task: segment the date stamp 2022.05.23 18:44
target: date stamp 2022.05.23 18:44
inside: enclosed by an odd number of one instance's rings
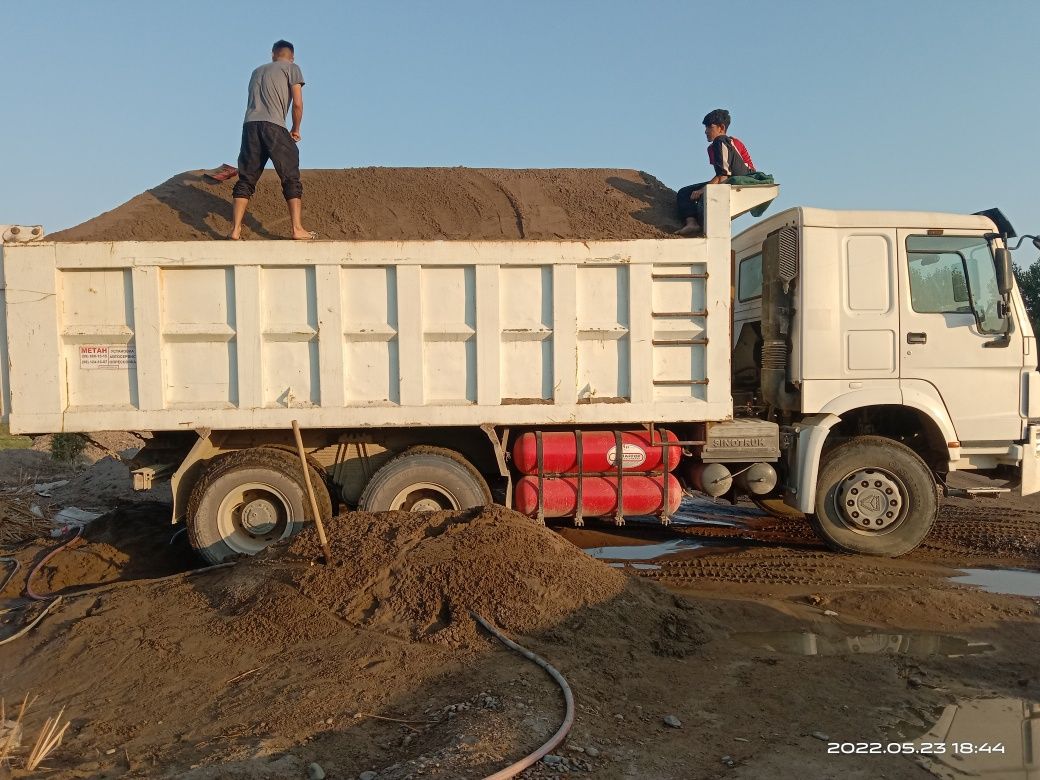
[[[939,756],[943,755],[960,756],[971,756],[997,754],[1006,754],[1007,748],[1003,742],[895,742],[865,741],[861,742],[827,742],[827,754],[871,754]]]

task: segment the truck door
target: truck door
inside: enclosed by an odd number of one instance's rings
[[[982,235],[950,234],[928,235],[926,230],[900,230],[901,306],[900,379],[905,389],[910,386],[909,380],[920,380],[933,386],[943,400],[961,443],[1016,440],[1022,438],[1021,394],[1023,357],[1022,335],[1002,309],[991,248]]]

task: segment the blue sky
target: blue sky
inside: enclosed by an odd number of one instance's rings
[[[179,171],[235,161],[249,72],[268,58],[271,41],[283,36],[293,41],[306,78],[302,155],[304,168],[388,165],[641,168],[674,188],[709,177],[700,118],[713,107],[728,107],[735,118],[731,132],[746,141],[760,169],[774,173],[784,189],[777,208],[801,204],[825,207],[973,211],[999,204],[1021,232],[1040,229],[1035,186],[1040,147],[1035,30],[1040,29],[1040,4],[1031,0],[916,0],[853,2],[545,1],[329,2],[63,2],[36,0],[4,4],[7,67],[0,222],[39,223],[54,231],[108,210]]]

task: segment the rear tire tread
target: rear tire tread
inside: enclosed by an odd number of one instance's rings
[[[401,461],[407,458],[428,455],[450,459],[467,471],[470,476],[483,495],[485,505],[493,504],[493,497],[485,479],[475,467],[463,456],[458,452],[445,448],[428,445],[418,445],[409,448],[388,461],[380,467],[370,479],[363,490],[358,502],[359,508],[367,506],[373,494],[380,490],[387,481],[395,477]]]
[[[221,563],[205,551],[207,547],[200,536],[200,523],[195,520],[208,488],[216,481],[231,471],[240,468],[266,468],[283,473],[299,484],[304,493],[304,516],[308,518],[312,514],[297,456],[281,448],[262,446],[240,450],[222,455],[212,461],[194,487],[189,501],[186,525],[188,539],[194,549],[211,563]],[[323,476],[319,472],[310,474],[319,511],[324,522],[332,518],[332,501]],[[309,464],[314,472],[313,464]]]

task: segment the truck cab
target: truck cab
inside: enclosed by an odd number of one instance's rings
[[[1021,297],[1015,285],[1005,240],[1015,234],[999,212],[971,215],[913,212],[853,211],[793,208],[761,222],[734,238],[733,385],[735,413],[759,415],[782,425],[785,473],[776,499],[805,514],[828,544],[841,550],[898,555],[917,545],[931,527],[942,496],[958,492],[946,484],[950,472],[972,469],[1014,486],[1024,495],[1038,491],[1035,420],[1040,419],[1040,376],[1037,372],[1037,344]]]

